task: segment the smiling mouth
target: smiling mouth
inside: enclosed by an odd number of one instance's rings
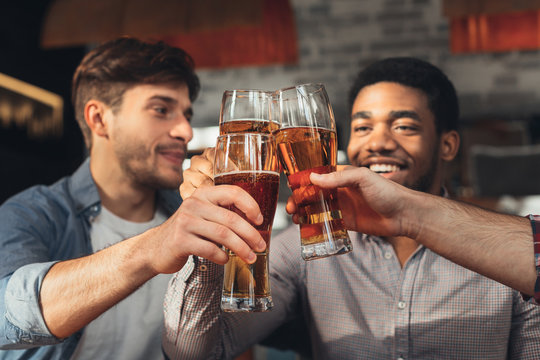
[[[397,165],[391,164],[372,164],[367,167],[372,171],[381,174],[397,172],[401,170],[401,167]]]
[[[181,164],[183,161],[185,157],[185,155],[183,152],[169,151],[165,151],[161,152],[161,154],[170,161],[171,161],[177,164]]]

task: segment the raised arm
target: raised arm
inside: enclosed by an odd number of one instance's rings
[[[57,263],[49,271],[43,281],[40,294],[41,307],[46,324],[52,334],[59,338],[65,338],[78,330],[134,291],[153,276],[162,273],[174,273],[183,267],[190,255],[194,254],[219,264],[225,264],[228,259],[226,254],[221,248],[221,244],[231,249],[246,261],[251,262],[255,261],[255,255],[252,249],[262,251],[265,247],[265,243],[253,226],[232,211],[227,210],[221,206],[234,205],[245,213],[248,219],[257,224],[263,219],[256,203],[248,194],[239,188],[230,186],[222,187],[209,187],[198,190],[188,199],[183,202],[178,211],[162,225],[89,256]]]
[[[447,259],[518,290],[526,294],[533,295],[535,282],[537,278],[534,259],[532,228],[528,218],[501,214],[464,203],[411,190],[384,178],[365,168],[347,168],[346,170],[326,175],[311,174],[311,179],[313,183],[322,187],[341,188],[339,194],[340,203],[347,226],[351,229],[361,232],[383,236],[406,236],[414,239]],[[290,200],[286,209],[292,213],[296,212],[294,203]]]

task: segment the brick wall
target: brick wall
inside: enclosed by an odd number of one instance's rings
[[[322,82],[326,85],[337,119],[341,147],[345,146],[348,135],[348,125],[347,92],[355,73],[363,66],[376,59],[392,56],[414,56],[430,61],[443,69],[454,83],[460,95],[463,123],[478,118],[491,118],[524,119],[540,113],[540,51],[520,51],[497,54],[465,55],[450,55],[449,42],[448,20],[442,17],[441,0],[291,0],[296,19],[300,59],[298,65],[288,66],[244,67],[217,71],[202,69],[198,71],[203,85],[201,95],[195,104],[196,116],[194,126],[216,125],[222,93],[227,88],[256,88],[273,89],[305,82]]]

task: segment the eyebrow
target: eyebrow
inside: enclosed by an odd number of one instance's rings
[[[178,102],[177,100],[171,97],[163,95],[155,95],[149,98],[148,97],[148,101],[155,100],[160,100],[167,103],[173,104],[177,104]]]
[[[359,119],[367,119],[371,118],[372,114],[371,112],[367,111],[361,111],[354,113],[352,116],[352,120]]]
[[[390,115],[393,119],[404,118],[409,118],[417,121],[421,121],[420,117],[416,111],[406,110],[400,110],[396,111],[392,111],[391,110]]]
[[[393,119],[406,118],[410,118],[417,121],[421,121],[421,119],[417,112],[410,110],[397,110],[395,111],[390,111],[389,115]],[[372,112],[368,111],[361,111],[354,113],[352,116],[352,120],[361,119],[370,119],[372,116]]]
[[[160,100],[169,104],[173,104],[174,105],[178,104],[177,100],[171,97],[163,95],[154,95],[148,99],[148,101],[155,100]],[[194,108],[190,107],[184,111],[184,115],[191,118],[194,114],[193,109]]]

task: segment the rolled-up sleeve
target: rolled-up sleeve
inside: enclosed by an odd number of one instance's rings
[[[64,226],[65,221],[58,220],[64,218],[59,209],[51,206],[51,201],[40,193],[28,192],[7,201],[0,208],[0,252],[2,256],[0,263],[0,349],[20,349],[57,343],[61,341],[52,335],[46,326],[42,314],[39,299],[41,285],[45,276],[56,260],[51,258],[51,247],[58,228]]]
[[[50,333],[43,318],[39,302],[39,290],[44,277],[50,268],[55,262],[32,264],[20,268],[12,275],[1,280],[0,285],[0,295],[4,300],[2,304],[5,309],[1,309],[0,326],[0,349],[17,349],[58,343],[60,340]]]

